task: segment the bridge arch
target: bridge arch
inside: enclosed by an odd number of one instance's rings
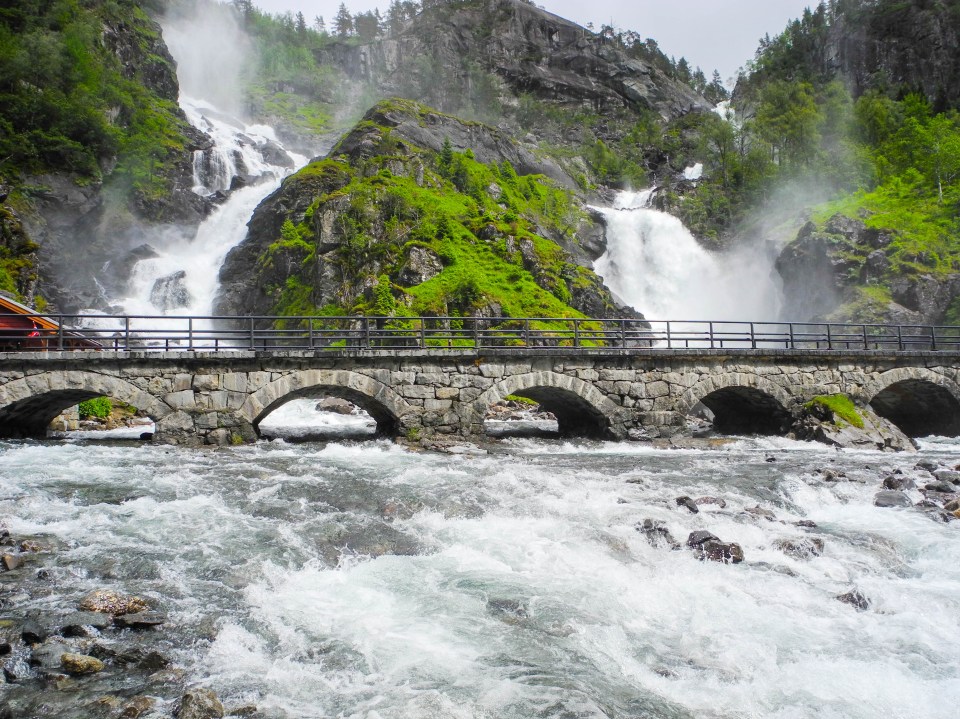
[[[369,413],[377,423],[377,433],[384,435],[394,435],[399,433],[400,419],[415,409],[387,385],[369,376],[349,370],[301,370],[284,375],[251,394],[239,409],[240,416],[249,421],[259,435],[259,423],[273,410],[294,399],[311,397],[322,393],[336,396],[354,403]]]
[[[136,407],[157,422],[172,412],[171,407],[156,397],[125,380],[96,372],[80,371],[54,371],[35,374],[0,385],[0,436],[12,437],[43,436],[49,423],[64,410],[83,401],[100,396],[106,396]]]
[[[677,405],[677,411],[688,415],[699,402],[707,407],[714,415],[714,426],[718,431],[732,433],[782,434],[786,431],[790,421],[789,409],[794,403],[794,398],[783,388],[760,375],[737,372],[712,375],[700,381],[684,392]]]
[[[904,367],[883,372],[865,385],[864,390],[868,403],[875,413],[891,421],[910,437],[920,437],[934,434],[948,436],[960,436],[960,386],[942,374],[929,369]]]
[[[608,398],[594,386],[575,377],[551,371],[539,371],[509,376],[496,383],[480,395],[474,403],[475,413],[481,425],[487,408],[510,395],[517,395],[531,399],[556,416],[560,433],[566,435],[589,436],[599,438],[623,438],[626,434],[624,416],[626,411]]]

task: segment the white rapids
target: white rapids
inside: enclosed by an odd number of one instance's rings
[[[154,637],[189,683],[210,687],[230,706],[254,705],[270,719],[446,717],[514,719],[584,717],[875,719],[879,716],[953,719],[960,697],[960,571],[957,561],[959,523],[938,523],[917,509],[880,509],[871,503],[882,477],[896,468],[914,476],[916,457],[833,450],[781,440],[744,440],[712,451],[656,450],[634,444],[512,440],[494,454],[473,457],[412,453],[383,442],[317,445],[265,444],[207,452],[155,446],[0,443],[0,520],[14,536],[37,536],[62,547],[44,563],[57,589],[21,608],[66,613],[85,592],[104,585],[146,597],[170,617]],[[741,544],[747,560],[738,566],[701,562],[688,550],[651,545],[634,527],[647,518],[662,522],[679,541],[700,529]],[[60,717],[84,717],[83,703],[103,694],[102,685],[78,680],[72,692],[58,694]],[[799,559],[776,549],[778,539],[822,538],[823,556]],[[0,685],[0,699],[15,711],[33,705],[32,684]],[[960,446],[940,440],[921,454],[952,466],[960,459]],[[693,515],[673,501],[682,495],[723,499]],[[865,612],[834,599],[855,587],[872,601]],[[178,690],[158,686],[159,713],[168,715]],[[845,470],[847,482],[826,482],[820,469]],[[772,521],[743,511],[756,505],[775,514]]]

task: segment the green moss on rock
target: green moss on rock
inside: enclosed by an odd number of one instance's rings
[[[834,418],[860,429],[864,428],[864,421],[853,402],[846,394],[832,394],[828,395],[817,396],[803,405],[805,409],[813,409],[821,407],[831,412]]]

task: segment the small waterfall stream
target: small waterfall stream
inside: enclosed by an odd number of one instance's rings
[[[773,261],[764,248],[739,249],[725,254],[712,253],[703,248],[678,218],[649,207],[655,190],[647,189],[636,192],[620,192],[610,208],[598,208],[607,222],[607,250],[595,263],[595,270],[621,299],[653,320],[777,320],[780,306],[780,290],[773,268]]]

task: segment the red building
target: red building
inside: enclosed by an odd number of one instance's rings
[[[72,330],[63,329],[57,322],[18,302],[0,293],[0,352],[23,351],[69,350],[82,349],[103,349],[101,344]]]

